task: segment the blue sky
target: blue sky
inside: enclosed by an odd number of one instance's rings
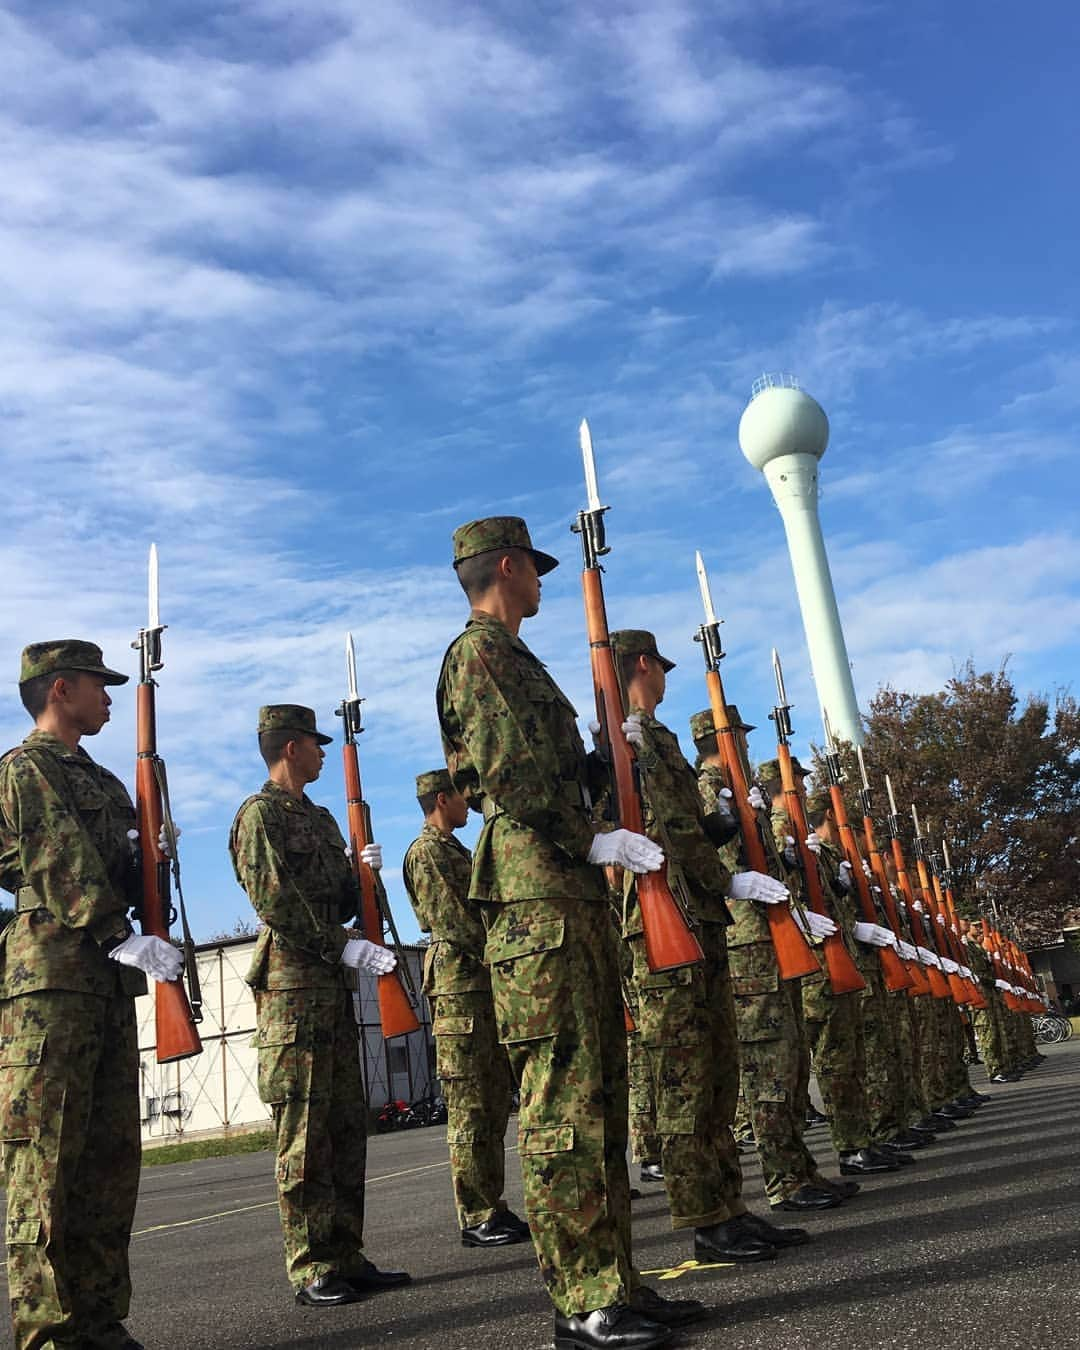
[[[783,0],[623,3],[466,4],[240,0],[155,6],[100,0],[86,12],[39,0],[0,13],[4,190],[0,205],[0,460],[7,507],[0,545],[0,660],[12,674],[0,701],[0,735],[10,745],[27,729],[14,682],[24,642],[69,634],[100,640],[113,663],[136,669],[128,644],[143,621],[146,548],[159,542],[166,644],[158,733],[170,770],[195,933],[205,937],[250,912],[232,877],[224,846],[234,807],[263,780],[252,728],[262,701],[310,702],[330,729],[344,687],[343,633],[355,632],[369,730],[362,739],[364,777],[402,931],[416,933],[400,884],[400,858],[419,822],[412,777],[440,759],[432,692],[441,654],[466,610],[448,565],[451,529],[478,514],[518,511],[565,564],[545,582],[543,612],[524,632],[587,718],[590,699],[572,516],[584,500],[575,428],[584,414],[592,424],[613,547],[606,576],[612,626],[650,626],[676,661],[663,714],[680,733],[703,698],[693,549],[703,549],[725,626],[727,692],[760,727],[752,748],[766,754],[772,643],[783,653],[799,743],[820,734],[781,524],[764,483],[737,451],[737,420],[762,370],[793,370],[830,414],[821,511],[861,702],[885,680],[916,691],[936,688],[969,656],[986,668],[1007,656],[1021,690],[1050,690],[1073,679],[1080,623],[1075,451],[1080,400],[1075,161],[1077,10],[1065,3],[1010,7]],[[131,781],[133,698],[120,690],[113,723],[87,748]],[[312,795],[343,816],[337,747]]]

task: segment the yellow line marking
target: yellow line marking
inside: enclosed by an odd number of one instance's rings
[[[700,1263],[696,1260],[690,1259],[669,1268],[641,1271],[642,1275],[656,1276],[662,1280],[672,1280],[677,1279],[691,1272],[728,1268],[734,1265],[734,1262],[718,1263]]]

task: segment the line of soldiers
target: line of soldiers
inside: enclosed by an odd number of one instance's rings
[[[748,869],[709,713],[694,718],[695,770],[656,715],[671,665],[645,629],[611,635],[627,697],[623,732],[636,748],[646,825],[641,835],[606,823],[604,744],[587,754],[572,706],[518,634],[556,560],[535,549],[520,517],[489,517],[454,531],[454,565],[472,612],[441,665],[435,697],[446,763],[416,779],[425,826],[405,857],[405,880],[421,926],[433,934],[425,974],[449,1116],[448,1137],[461,1242],[478,1249],[531,1240],[552,1303],[557,1350],[649,1350],[708,1312],[697,1299],[666,1299],[643,1284],[631,1257],[629,1127],[648,1176],[666,1183],[674,1228],[693,1230],[693,1253],[709,1262],[769,1260],[809,1234],[748,1212],[733,1130],[740,1088],[773,1210],[803,1212],[836,1206],[857,1191],[856,1176],[892,1170],[979,1104],[962,1062],[963,1034],[954,1010],[935,999],[906,1002],[882,990],[872,952],[858,945],[827,806],[813,813],[813,845],[838,923],[867,978],[862,995],[832,995],[827,979],[781,981],[768,933],[766,906],[787,903],[800,885],[774,763],[761,768],[751,799],[774,845],[767,873]],[[169,942],[133,933],[128,913],[138,904],[139,842],[128,792],[80,746],[109,720],[108,687],[126,682],[91,642],[34,643],[23,651],[19,690],[36,729],[0,761],[0,884],[16,893],[16,917],[0,937],[0,1124],[8,1198],[6,1235],[12,1316],[18,1350],[142,1350],[124,1326],[131,1297],[127,1255],[140,1167],[134,998],[146,981],[176,979],[181,958]],[[386,975],[395,957],[358,930],[360,893],[337,822],[304,791],[321,773],[326,737],[309,707],[278,703],[260,709],[257,741],[269,778],[239,809],[228,840],[235,872],[264,925],[248,977],[256,996],[259,1092],[277,1128],[276,1178],[288,1276],[301,1305],[328,1308],[409,1283],[406,1272],[378,1269],[363,1252],[366,1109],[352,996],[358,969]],[[635,878],[667,865],[681,869],[705,960],[658,975],[648,970]],[[996,1004],[990,979],[988,1009],[976,1027],[988,1066],[1007,1078],[1035,1060],[1029,1024]],[[808,1046],[828,1110],[842,1177],[825,1178],[801,1139],[810,1083]],[[515,1087],[526,1220],[506,1208],[502,1141]],[[485,819],[472,856],[453,838],[472,808]],[[371,842],[362,857],[378,873],[382,849]],[[629,1073],[625,1007],[633,1016]]]

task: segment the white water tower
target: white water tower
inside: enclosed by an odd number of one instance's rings
[[[788,375],[764,375],[753,384],[751,399],[739,423],[739,445],[752,466],[763,471],[783,520],[818,697],[836,733],[860,745],[863,736],[848,657],[818,514],[818,466],[828,444],[829,424],[823,408]]]

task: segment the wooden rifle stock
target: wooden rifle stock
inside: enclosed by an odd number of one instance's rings
[[[817,857],[806,844],[809,828],[795,781],[789,746],[781,739],[777,747],[781,779],[789,818],[796,841],[796,848],[803,868],[811,910],[818,915],[831,918],[820,880]],[[854,992],[865,988],[865,982],[844,943],[841,933],[838,931],[822,941],[829,981],[835,995]]]
[[[878,917],[867,878],[863,871],[862,855],[859,851],[852,827],[848,818],[841,788],[833,782],[830,786],[830,795],[844,854],[850,866],[864,920],[876,926]],[[892,947],[878,947],[878,954],[885,986],[890,992],[897,992],[907,989],[912,983],[897,950]]]
[[[643,835],[644,831],[641,801],[635,774],[633,752],[621,729],[625,714],[608,628],[599,564],[583,567],[582,585],[598,720],[605,733],[618,826]],[[635,875],[634,883],[642,919],[647,962],[652,973],[703,963],[705,954],[668,885],[666,861],[659,871]],[[588,521],[583,521],[582,531],[588,559]]]
[[[732,790],[747,863],[751,870],[768,875],[769,871],[758,814],[748,800],[749,785],[733,727],[730,722],[720,676],[716,668],[706,670],[706,680],[714,723],[717,730],[717,746],[725,765]],[[781,980],[789,980],[818,973],[817,959],[798,926],[788,904],[765,904],[764,910]]]
[[[937,910],[926,863],[923,857],[917,856],[916,861],[922,902],[925,908],[926,928],[931,936],[926,945],[940,956],[944,942],[938,942],[938,929],[944,926],[937,923]],[[963,982],[958,975],[950,973],[945,977],[950,996],[958,1006],[963,1006],[967,999],[967,994]]]
[[[898,940],[903,940],[903,931],[882,856],[877,845],[873,819],[869,814],[863,814],[864,837],[872,871],[882,895],[882,906],[888,923]],[[930,986],[918,961],[905,961],[900,957],[909,982],[906,993],[912,998],[930,994]]]
[[[358,880],[361,897],[361,924],[367,940],[383,946],[383,926],[373,870],[360,858],[361,851],[372,841],[368,811],[362,795],[357,746],[347,737],[343,749],[343,762],[352,868]],[[420,1024],[402,981],[400,973],[396,970],[377,976],[377,990],[382,1033],[385,1040],[418,1031]]]
[[[958,925],[956,909],[951,890],[943,885],[936,869],[933,875],[935,895],[939,910],[944,918],[948,944],[952,952],[953,959],[963,968],[967,964]],[[960,974],[959,978],[965,993],[965,1002],[973,1008],[985,1007],[985,1002],[974,980]]]
[[[926,933],[922,927],[921,915],[915,904],[915,900],[901,842],[895,832],[890,840],[900,889],[904,897],[915,944],[929,950],[933,950]],[[926,965],[925,972],[931,994],[938,999],[952,998],[951,991],[942,971],[932,965]]]
[[[143,673],[136,691],[137,733],[137,757],[135,781],[135,799],[142,881],[142,899],[139,917],[143,934],[169,941],[169,924],[173,916],[170,895],[170,863],[157,844],[164,818],[156,734],[155,684],[152,677],[149,650],[143,647]],[[159,1063],[178,1061],[201,1053],[202,1045],[182,977],[174,981],[153,983],[155,998],[156,1058]],[[144,630],[139,642],[147,644],[157,639],[154,632]]]

